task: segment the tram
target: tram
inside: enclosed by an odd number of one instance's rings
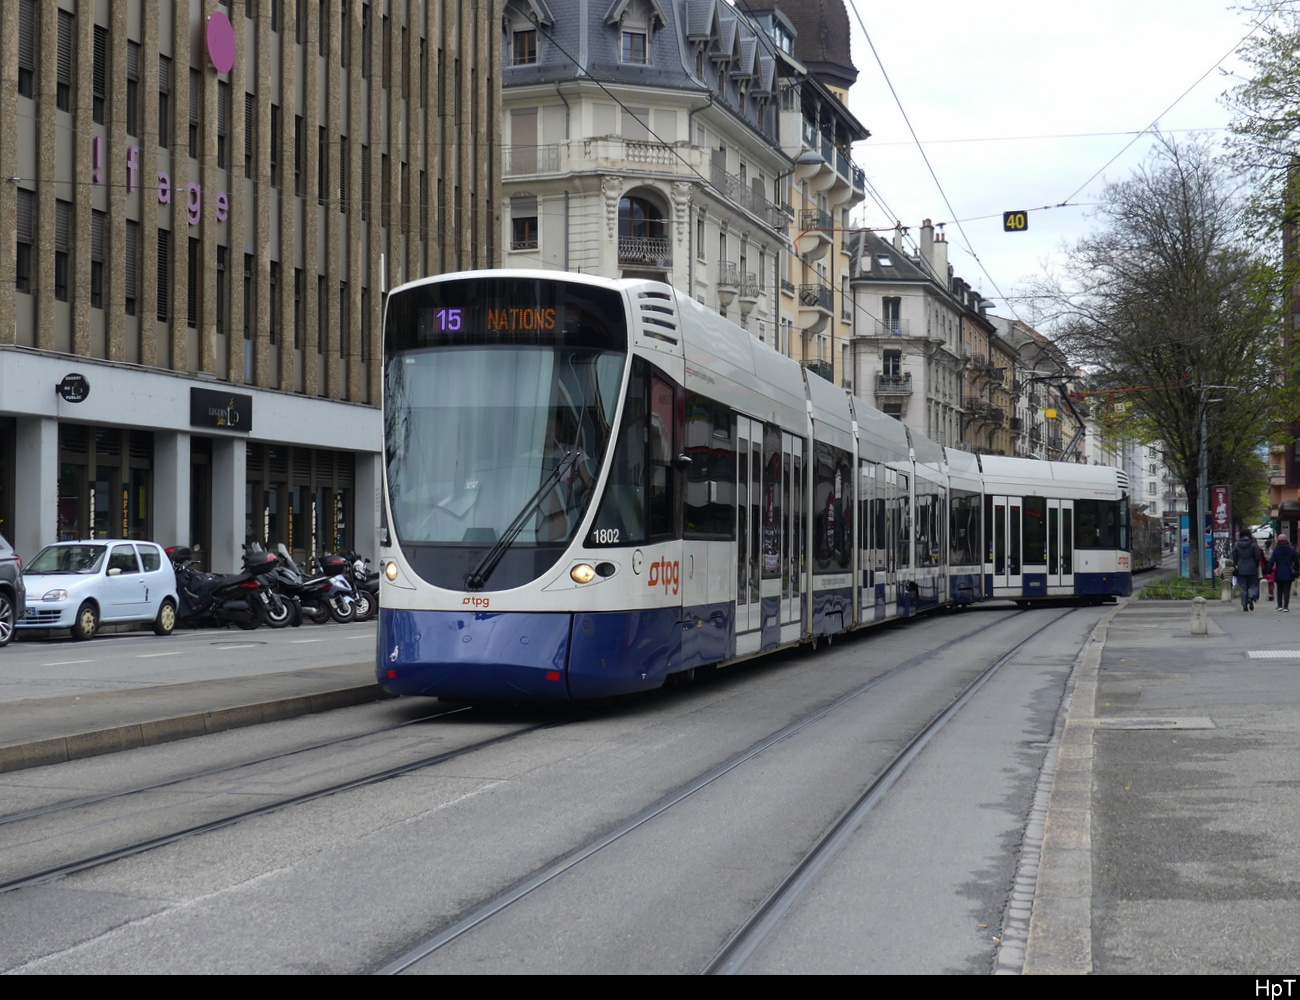
[[[385,516],[376,676],[390,693],[450,698],[581,699],[654,689],[671,677],[937,608],[986,600],[1104,599],[1130,593],[1127,478],[1117,469],[974,455],[937,445],[757,341],[750,334],[663,283],[540,271],[496,270],[453,274],[411,282],[389,293],[384,326]]]

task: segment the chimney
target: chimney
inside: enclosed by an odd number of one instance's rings
[[[925,265],[934,273],[939,273],[935,267],[934,256],[934,228],[931,220],[927,218],[923,222],[920,228],[920,240],[919,244],[921,257]]]
[[[949,271],[948,250],[949,246],[943,231],[943,224],[939,224],[939,231],[936,235],[933,248],[935,275],[936,279],[942,282],[946,281]]]
[[[900,220],[896,220],[896,224],[893,234],[893,244],[895,251],[901,254],[903,251],[903,246],[902,241],[904,229]]]

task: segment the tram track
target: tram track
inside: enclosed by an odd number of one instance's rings
[[[444,948],[486,926],[535,893],[571,874],[616,844],[756,760],[771,750],[885,683],[951,649],[1027,613],[1023,609],[918,654],[902,662],[761,739],[614,826],[605,833],[522,878],[494,898],[466,912],[426,938],[398,953],[374,972],[389,975],[413,971]],[[721,950],[701,970],[709,974],[736,972],[772,930],[805,887],[861,822],[864,815],[883,797],[936,733],[955,717],[986,682],[1029,643],[1078,609],[1070,608],[1026,636],[979,672],[956,696],[919,729],[828,827],[819,834],[806,852],[755,911],[732,931]]]
[[[446,763],[533,733],[567,724],[549,721],[526,726],[401,764],[373,771],[300,794],[283,797],[206,821],[138,839],[110,849],[87,854],[19,875],[0,877],[0,894],[47,882],[231,826],[244,821]],[[174,788],[186,782],[223,774],[232,774],[246,768],[372,736],[393,733],[411,724],[467,710],[454,709],[369,733],[353,734],[278,753],[192,773],[149,785],[141,785],[97,796],[90,796],[4,817],[5,822],[11,824],[77,808],[83,808],[165,787]]]

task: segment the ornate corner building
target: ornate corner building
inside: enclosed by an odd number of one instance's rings
[[[634,275],[662,280],[733,320],[761,340],[834,380],[839,380],[838,350],[848,344],[847,263],[842,232],[849,208],[865,198],[865,174],[851,162],[850,144],[868,134],[843,107],[847,82],[838,93],[826,80],[843,82],[852,68],[800,62],[802,33],[794,27],[807,3],[749,3],[740,8],[718,0],[506,0],[502,21],[503,261],[507,266],[552,268],[613,276]],[[849,24],[839,3],[843,30],[833,38],[847,63]],[[825,47],[821,32],[810,29],[808,44]]]
[[[211,0],[194,4],[133,0],[104,4],[0,0],[0,231],[15,234],[0,243],[0,529],[26,557],[57,537],[145,537],[192,545],[215,570],[232,568],[245,539],[289,543],[299,552],[352,546],[371,554],[379,526],[381,321],[385,291],[402,281],[430,273],[499,263],[499,0]]]

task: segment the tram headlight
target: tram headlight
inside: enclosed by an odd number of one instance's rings
[[[399,572],[398,567],[395,561],[389,561],[384,564],[383,571],[385,577],[391,582],[396,581]]]
[[[583,584],[589,583],[596,578],[597,574],[595,567],[585,563],[581,563],[572,567],[570,571],[570,576],[576,583]]]

